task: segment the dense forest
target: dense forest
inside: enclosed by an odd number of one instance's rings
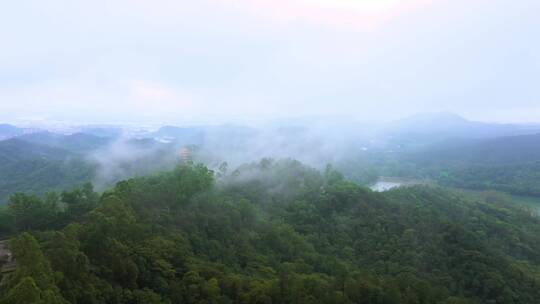
[[[94,181],[100,189],[112,185],[117,181],[130,177],[149,173],[173,167],[177,157],[175,147],[166,144],[162,144],[152,139],[139,139],[133,138],[122,140],[115,140],[100,137],[89,134],[78,133],[70,135],[63,135],[46,132],[41,132],[23,135],[5,140],[0,140],[0,205],[7,202],[11,194],[18,192],[23,192],[27,194],[42,195],[49,191],[71,190],[89,181]]]
[[[417,137],[408,140],[400,139],[399,143],[408,148],[398,153],[383,153],[375,152],[365,156],[363,168],[371,168],[381,176],[395,176],[429,180],[444,186],[476,190],[494,190],[517,195],[540,197],[540,138],[540,134],[524,135],[477,139],[452,138],[425,145],[421,148],[413,147],[419,141]]]
[[[0,303],[318,303],[534,303],[540,296],[540,218],[529,210],[516,207],[495,196],[482,201],[470,201],[452,192],[434,187],[420,186],[376,193],[344,179],[340,173],[329,167],[321,172],[293,160],[264,160],[229,171],[225,165],[215,172],[202,165],[182,164],[172,171],[122,181],[103,193],[96,193],[90,184],[75,190],[38,197],[20,193],[12,196],[8,205],[0,211],[0,232],[10,239],[10,247],[17,262],[16,271],[1,278]]]
[[[82,156],[63,148],[43,145],[22,140],[18,138],[0,141],[0,204],[7,201],[8,197],[15,192],[21,191],[34,194],[42,194],[46,191],[68,189],[79,186],[85,182],[92,179],[95,173],[95,168],[90,163],[86,162]]]

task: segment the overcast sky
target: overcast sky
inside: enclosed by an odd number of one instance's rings
[[[222,120],[330,115],[345,115],[364,120],[390,120],[420,112],[451,111],[476,120],[509,122],[540,121],[540,0],[255,0],[168,0],[68,1],[18,0],[2,2],[0,10],[0,119],[50,119],[76,121],[114,121],[181,122],[187,120]]]

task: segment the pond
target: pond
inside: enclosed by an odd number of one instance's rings
[[[378,192],[381,192],[389,190],[395,188],[400,187],[402,184],[398,182],[395,182],[383,181],[380,180],[369,186],[371,190]]]
[[[369,186],[370,189],[377,192],[382,192],[390,190],[396,188],[404,186],[411,186],[421,184],[423,183],[419,181],[411,179],[391,177],[380,177],[376,182]]]

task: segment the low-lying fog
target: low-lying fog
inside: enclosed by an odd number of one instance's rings
[[[118,133],[110,132],[110,143],[96,150],[88,152],[86,158],[97,165],[95,185],[106,185],[118,179],[173,167],[177,162],[189,159],[195,162],[201,162],[216,170],[225,162],[230,169],[247,162],[258,161],[263,158],[292,158],[319,169],[331,164],[346,173],[355,172],[351,178],[364,182],[371,180],[368,163],[375,164],[378,158],[392,159],[393,155],[398,155],[417,150],[447,140],[458,138],[466,140],[533,133],[540,130],[540,126],[530,125],[495,124],[468,121],[451,113],[437,113],[426,115],[421,115],[384,125],[371,125],[352,120],[321,119],[317,120],[292,120],[248,126],[231,124],[211,126],[165,126],[151,130],[138,129],[134,133],[131,128]],[[94,129],[94,134],[101,134]]]

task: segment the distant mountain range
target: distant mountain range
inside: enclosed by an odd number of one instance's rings
[[[29,130],[27,129],[21,128],[8,124],[0,124],[0,140],[3,140],[11,138],[25,134]]]
[[[452,137],[461,138],[492,138],[504,136],[512,136],[536,133],[540,133],[540,124],[507,124],[493,123],[470,121],[456,114],[445,112],[438,113],[420,114],[391,123],[385,130],[391,134],[398,135],[423,136],[429,135],[434,136]]]
[[[97,149],[106,145],[111,142],[111,139],[96,136],[84,133],[78,133],[67,135],[58,134],[45,131],[43,132],[39,132],[18,136],[17,139],[27,142],[52,147],[60,148],[76,152],[85,152]]]
[[[0,141],[0,169],[12,162],[24,161],[36,159],[55,160],[63,160],[70,152],[64,149],[33,143],[17,138],[11,138],[11,139]]]

